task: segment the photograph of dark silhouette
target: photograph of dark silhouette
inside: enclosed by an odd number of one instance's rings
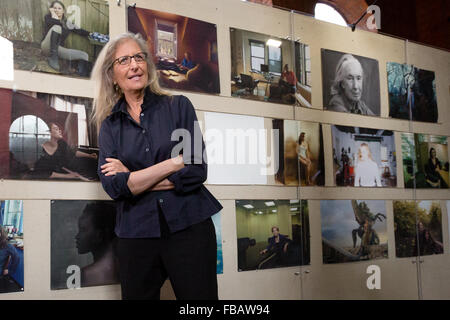
[[[448,146],[447,137],[443,136],[407,133],[401,133],[404,182],[405,188],[449,188],[449,169]]]
[[[141,34],[147,43],[159,76],[160,83],[164,88],[215,94],[220,93],[217,35],[216,25],[198,20],[174,14],[140,8],[130,7],[128,9],[128,31]]]
[[[24,290],[24,241],[23,218],[23,200],[1,200],[0,203],[0,293],[20,292]]]
[[[242,271],[277,268],[293,266],[308,265],[310,262],[310,246],[309,213],[308,204],[307,200],[236,200],[236,216],[238,256],[238,271]]]
[[[442,227],[442,213],[439,201],[433,201],[424,200],[420,201],[393,201],[396,257],[409,257],[439,254],[444,254]]]
[[[321,53],[322,63],[323,104],[324,110],[334,111],[376,116],[380,116],[380,95],[379,66],[378,61],[374,59],[326,49],[322,49]]]
[[[94,125],[89,121],[92,108],[92,99],[81,97],[54,95],[43,93],[19,91],[14,91],[7,89],[0,89],[0,110],[2,117],[0,128],[0,178],[11,179],[65,180],[94,181],[98,180],[97,169],[98,150],[97,145],[97,131]]]
[[[435,76],[434,72],[417,68],[412,65],[387,62],[388,91],[389,95],[389,116],[393,118],[436,123],[438,120],[438,112],[436,96]]]
[[[321,217],[323,264],[349,262],[369,260],[384,258],[388,257],[386,210],[384,200],[320,200],[320,207]]]
[[[114,201],[55,200],[51,200],[51,290],[82,287],[106,285],[119,283],[118,272],[118,262],[114,250],[116,236],[114,232],[116,212]]]
[[[298,42],[294,42],[269,35],[232,28],[230,28],[231,62],[231,95],[234,97],[285,104],[294,104],[305,107],[311,107],[311,89],[312,83],[310,50],[308,45]]]
[[[335,182],[337,186],[368,187],[395,187],[397,184],[397,173],[395,143],[394,132],[389,130],[354,127],[332,125],[333,165]]]
[[[91,69],[104,45],[109,41],[109,9],[108,2],[103,0],[3,0],[0,9],[0,36],[12,41],[14,49],[14,68],[20,70],[28,70],[86,78],[90,77]]]

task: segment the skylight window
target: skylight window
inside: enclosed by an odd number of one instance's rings
[[[344,18],[335,9],[328,5],[320,3],[317,3],[315,7],[315,17],[316,19],[332,23],[343,26],[347,26],[347,24]]]

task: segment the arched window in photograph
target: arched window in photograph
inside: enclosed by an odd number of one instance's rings
[[[329,5],[321,3],[317,3],[315,7],[314,17],[319,20],[320,20],[332,23],[343,26],[347,26],[347,23],[343,17],[339,12]]]
[[[50,139],[50,134],[48,125],[41,119],[33,115],[25,115],[13,121],[10,127],[9,136],[9,141],[11,156],[14,157],[14,160],[31,168],[41,155],[42,145],[44,142]]]

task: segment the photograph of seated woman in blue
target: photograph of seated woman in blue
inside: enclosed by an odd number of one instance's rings
[[[6,200],[4,201],[0,201],[0,293],[19,292],[24,290],[24,267],[23,224],[23,201],[19,200]]]
[[[146,41],[158,74],[161,86],[171,89],[216,94],[220,93],[220,87],[217,42],[217,29],[215,24],[202,21],[170,13],[133,7],[129,6],[128,11],[128,31],[140,34]]]

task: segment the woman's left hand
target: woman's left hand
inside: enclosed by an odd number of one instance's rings
[[[101,172],[106,176],[110,176],[115,175],[120,172],[129,172],[129,169],[125,166],[124,166],[120,160],[113,158],[106,158],[107,163],[101,166],[102,171]]]

